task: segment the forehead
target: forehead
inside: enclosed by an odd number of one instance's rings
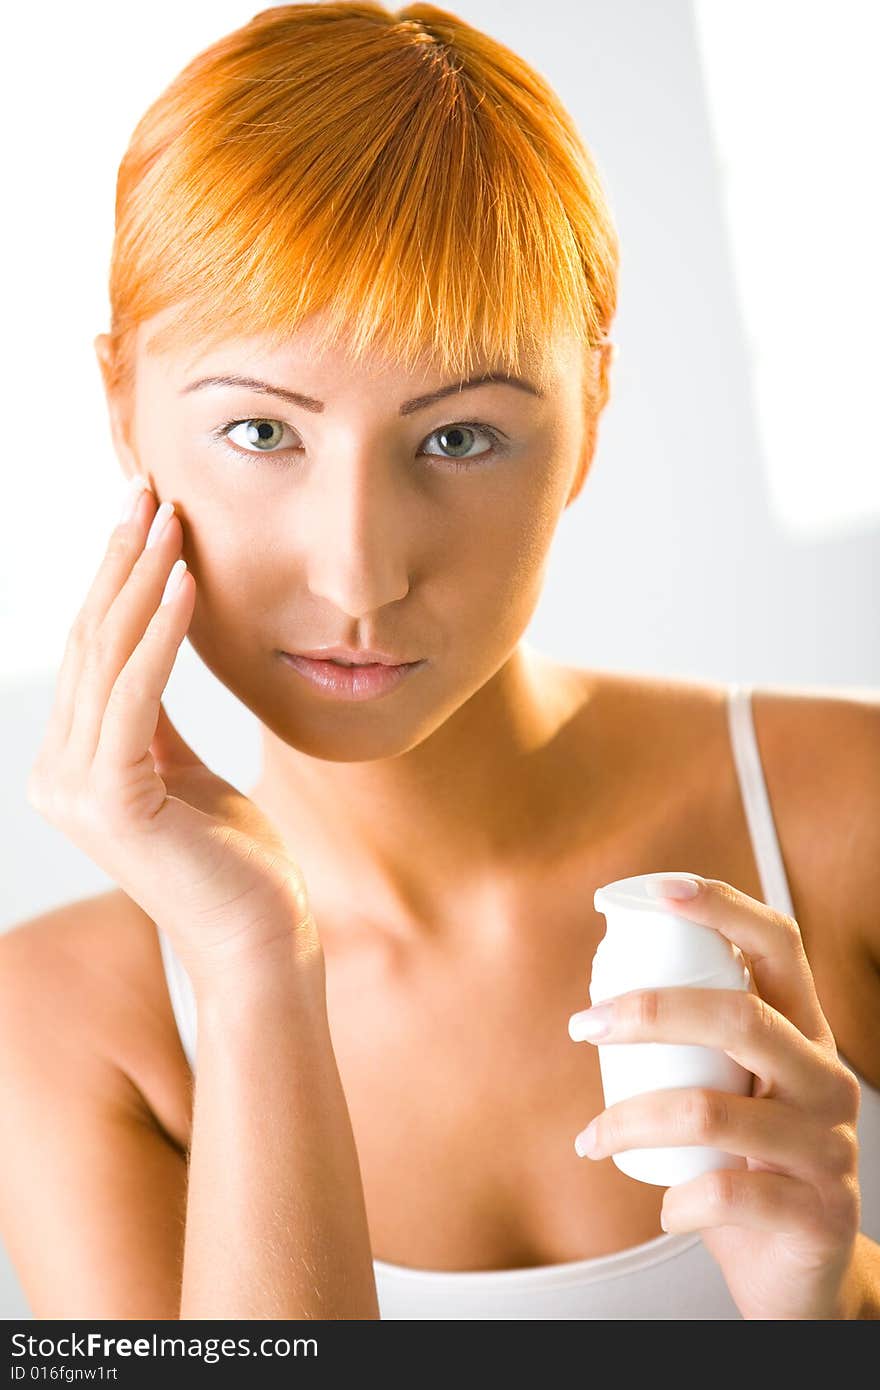
[[[332,345],[317,346],[324,323],[317,315],[281,339],[268,333],[222,336],[204,345],[172,345],[158,352],[149,347],[151,338],[171,321],[179,311],[173,308],[162,311],[139,325],[135,337],[135,368],[138,381],[179,389],[198,376],[232,373],[299,385],[305,370],[312,381],[333,379],[340,386],[368,381],[382,388],[406,384],[415,390],[455,379],[454,374],[444,372],[435,357],[426,350],[411,368],[392,355],[375,348],[356,356],[344,340]],[[574,332],[560,330],[522,352],[519,371],[551,395],[571,377],[580,384],[583,351]],[[498,361],[477,360],[471,374],[500,369]]]

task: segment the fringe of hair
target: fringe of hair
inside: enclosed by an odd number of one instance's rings
[[[518,55],[449,12],[421,2],[393,12],[370,0],[284,5],[265,10],[194,58],[140,118],[118,170],[116,224],[109,280],[113,383],[118,389],[132,386],[134,337],[139,324],[165,309],[178,311],[145,345],[150,353],[181,347],[204,351],[229,335],[265,335],[279,344],[315,313],[324,316],[317,350],[343,343],[355,358],[378,349],[412,370],[425,356],[442,374],[467,376],[485,363],[517,374],[531,351],[559,329],[574,331],[587,354],[605,344],[616,309],[619,242],[595,162],[553,88]]]

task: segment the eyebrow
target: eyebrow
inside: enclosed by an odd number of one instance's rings
[[[180,395],[211,387],[236,387],[278,397],[312,412],[321,413],[325,407],[323,402],[302,393],[275,386],[255,378],[229,374],[201,378],[182,387]],[[405,416],[422,409],[440,399],[454,393],[493,383],[505,384],[543,399],[543,392],[526,379],[497,372],[490,372],[441,387],[434,391],[403,402],[399,408],[399,415]]]

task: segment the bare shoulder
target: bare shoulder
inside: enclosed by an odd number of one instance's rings
[[[190,1070],[182,1049],[167,990],[155,924],[126,893],[115,888],[41,912],[0,934],[0,977],[6,976],[26,1003],[37,1027],[41,1019],[65,1040],[69,1049],[102,1060],[118,1074],[118,1084],[162,1131],[169,1142],[183,1151],[188,1141],[190,1110]]]
[[[550,708],[565,715],[565,725],[575,746],[586,741],[592,759],[606,747],[613,753],[615,763],[630,769],[634,763],[648,770],[667,766],[673,756],[683,775],[707,752],[707,741],[725,736],[722,718],[729,688],[725,684],[657,674],[576,667],[555,660],[529,648],[529,662],[549,693]],[[608,782],[614,779],[610,762],[606,770]],[[570,750],[577,757],[578,746]]]
[[[869,957],[876,972],[880,970],[880,854],[880,693],[869,688],[789,688],[761,686],[751,688],[751,713],[761,764],[795,910],[808,950],[818,956],[846,950],[860,963]],[[640,726],[663,731],[670,746],[690,748],[695,759],[707,750],[709,738],[713,748],[730,747],[728,684],[646,676],[613,676],[610,680],[603,674],[602,683],[615,703],[639,712]]]
[[[802,932],[820,948],[820,932],[838,945],[843,938],[880,968],[880,920],[876,907],[880,890],[880,855],[876,852],[880,833],[880,698],[875,691],[838,689],[812,691],[756,690],[751,697],[756,734],[783,853],[796,879],[793,895],[802,905]]]
[[[762,686],[751,689],[751,712],[760,759],[793,899],[817,943],[822,921],[839,944],[842,934],[868,954],[880,971],[880,854],[880,693],[869,688],[786,688]],[[600,710],[604,732],[641,744],[640,755],[646,761],[649,744],[660,745],[659,757],[674,749],[683,773],[689,763],[731,748],[728,709],[730,688],[727,684],[657,676],[559,668],[569,680],[579,681],[585,703],[592,699]]]
[[[794,909],[821,1003],[844,1058],[874,1087],[880,1089],[880,1039],[875,1022],[880,1011],[880,853],[880,698],[870,689],[849,690],[844,688],[797,691],[762,689],[753,693],[754,722],[764,773],[790,886]]]

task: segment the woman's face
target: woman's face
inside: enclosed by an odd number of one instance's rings
[[[549,381],[541,395],[500,381],[419,401],[451,383],[430,372],[412,376],[384,358],[355,365],[342,351],[315,355],[305,330],[273,352],[259,338],[231,339],[203,356],[144,353],[143,343],[163,317],[140,326],[128,440],[131,465],[149,477],[159,499],[172,501],[184,527],[183,554],[198,586],[189,639],[210,670],[284,742],[317,757],[348,761],[391,757],[419,744],[503,669],[534,612],[556,523],[582,470],[586,445],[582,357],[573,340],[559,338],[548,346]],[[425,664],[380,698],[354,702],[328,698],[281,658],[280,651],[296,653],[334,644],[376,647],[404,661],[425,660]],[[267,384],[210,385],[204,379],[232,375]]]

